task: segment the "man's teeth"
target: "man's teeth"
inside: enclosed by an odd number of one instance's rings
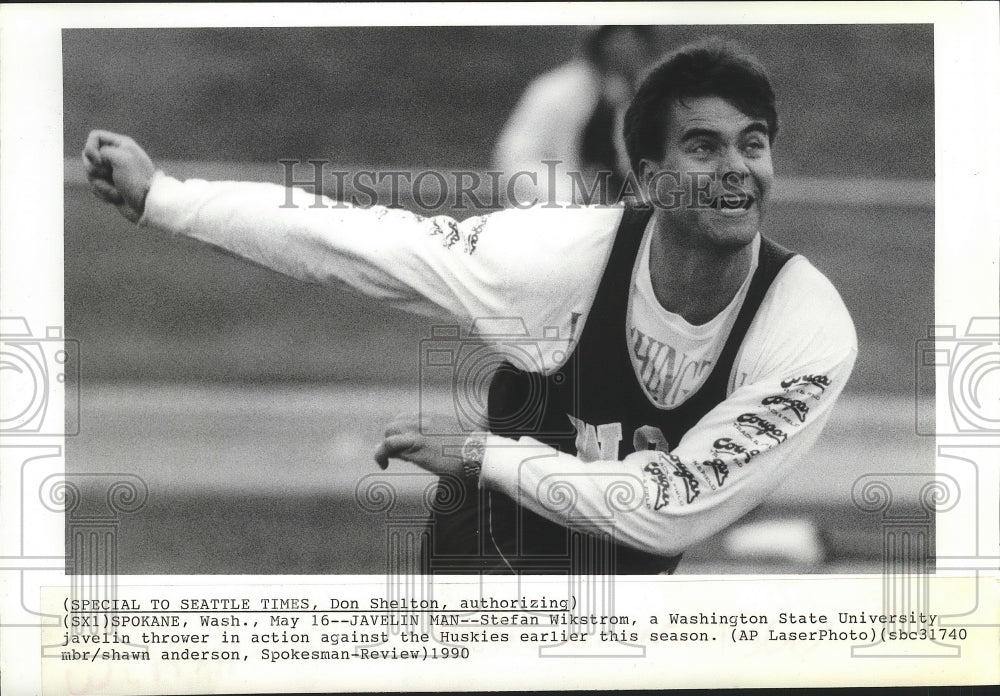
[[[723,196],[717,200],[716,208],[721,211],[727,211],[734,212],[747,210],[751,207],[754,201],[753,196]]]

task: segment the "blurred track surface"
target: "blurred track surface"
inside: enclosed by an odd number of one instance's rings
[[[421,399],[416,390],[390,387],[286,387],[93,385],[83,391],[81,434],[67,440],[69,470],[75,473],[128,472],[141,476],[149,486],[149,505],[123,520],[119,563],[123,573],[370,573],[384,570],[386,516],[362,510],[354,491],[362,477],[379,472],[371,457],[385,423],[400,411],[417,411]],[[806,519],[820,530],[827,562],[802,568],[790,560],[726,558],[721,539],[713,539],[689,553],[681,572],[851,572],[876,568],[881,534],[871,515],[857,510],[850,501],[853,482],[863,474],[883,471],[925,473],[933,470],[933,440],[913,434],[913,401],[903,397],[847,396],[842,400],[819,444],[751,519]],[[408,464],[394,462],[389,470],[399,495],[397,513],[420,514],[420,492],[434,480]],[[447,414],[453,400],[449,391],[439,388],[423,393],[425,409]]]

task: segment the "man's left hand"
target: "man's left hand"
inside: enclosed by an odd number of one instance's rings
[[[426,434],[422,432],[420,414],[397,416],[386,428],[383,441],[375,451],[374,458],[381,468],[386,469],[390,458],[401,459],[412,463],[431,473],[461,475],[463,470],[463,463],[460,455],[464,439],[461,435],[446,435]],[[434,432],[448,432],[447,427],[427,427],[438,421],[433,417],[424,416],[423,421],[426,430]]]

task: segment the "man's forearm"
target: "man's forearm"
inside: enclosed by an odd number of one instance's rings
[[[565,526],[590,526],[615,535],[619,542],[648,552],[672,556],[727,527],[763,501],[778,486],[793,465],[803,460],[821,433],[852,368],[854,351],[830,368],[818,387],[803,386],[811,410],[802,417],[784,411],[791,397],[773,398],[774,393],[785,393],[781,381],[767,381],[742,388],[702,419],[672,451],[642,450],[626,456],[622,461],[588,461],[556,450],[525,436],[517,440],[493,436],[488,439],[481,474],[483,487],[501,491],[535,513]],[[787,417],[783,422],[776,411]]]
[[[160,173],[153,179],[140,225],[196,239],[299,280],[340,287],[384,301],[409,312],[434,316],[454,316],[462,310],[453,295],[427,267],[434,250],[428,249],[420,229],[421,219],[405,211],[381,208],[361,209],[327,200],[328,208],[313,207],[317,198],[310,192],[263,183],[189,181],[181,182]]]

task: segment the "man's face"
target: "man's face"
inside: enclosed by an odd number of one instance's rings
[[[766,122],[748,116],[720,97],[706,96],[669,104],[664,155],[659,162],[643,159],[641,173],[646,190],[657,209],[657,215],[666,216],[666,228],[681,241],[692,245],[722,248],[739,248],[751,242],[760,228],[773,181],[773,169]]]

